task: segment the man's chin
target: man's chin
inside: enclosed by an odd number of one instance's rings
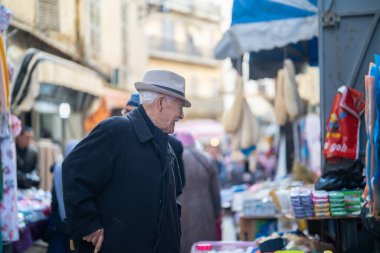
[[[162,131],[168,134],[173,134],[174,132],[174,128],[170,128],[172,129],[168,129],[162,130]]]

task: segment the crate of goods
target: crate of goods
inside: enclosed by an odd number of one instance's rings
[[[276,213],[276,207],[273,201],[269,200],[268,201],[264,201],[260,199],[245,199],[243,202],[243,216],[274,216]]]

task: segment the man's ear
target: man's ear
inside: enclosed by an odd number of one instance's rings
[[[158,104],[158,108],[160,112],[163,110],[163,102],[164,98],[165,97],[161,96],[157,99]]]

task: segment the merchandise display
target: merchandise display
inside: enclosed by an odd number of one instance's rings
[[[26,225],[26,224],[48,219],[50,213],[51,193],[46,191],[33,189],[26,190],[19,190],[17,200],[19,229],[23,229]]]
[[[319,217],[342,216],[358,216],[360,213],[360,208],[362,201],[361,196],[362,192],[361,190],[329,191],[310,191],[306,189],[302,190],[293,191],[291,197],[292,211],[295,218],[299,219],[311,217]]]
[[[293,212],[296,218],[302,218],[311,217],[315,215],[314,210],[314,204],[312,200],[311,193],[308,189],[304,191],[294,191],[291,195],[291,201],[293,209]]]

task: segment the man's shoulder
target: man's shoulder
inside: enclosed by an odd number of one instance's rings
[[[115,116],[106,119],[99,123],[99,127],[113,127],[126,128],[130,125],[130,121],[127,117],[123,116]]]
[[[93,136],[100,135],[106,133],[110,136],[118,136],[124,133],[132,130],[132,125],[130,121],[127,117],[121,116],[114,116],[116,117],[111,117],[106,119],[101,122],[91,131],[90,135],[95,135]]]

